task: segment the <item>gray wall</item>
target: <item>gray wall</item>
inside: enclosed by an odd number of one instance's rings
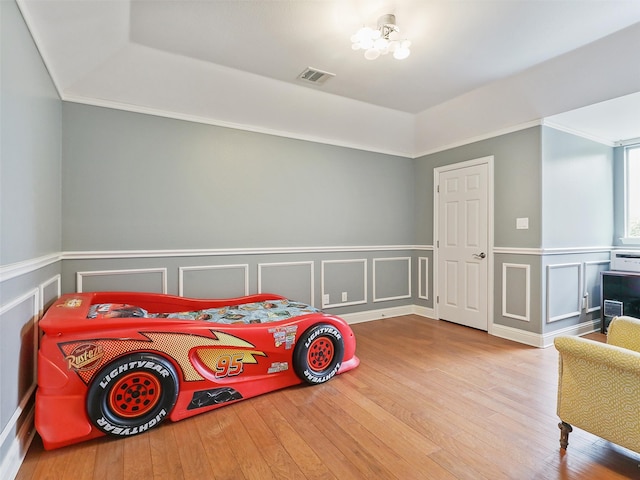
[[[543,191],[543,225],[542,246],[548,248],[598,246],[612,245],[613,232],[613,148],[587,139],[546,127],[542,128],[543,141],[542,163],[543,175],[542,183]]]
[[[61,249],[61,175],[61,104],[51,80],[14,1],[0,1],[1,38],[0,125],[0,435],[3,440],[0,446],[0,478],[11,478],[18,467],[31,431],[32,397],[35,386],[35,356],[37,349],[37,322],[43,309],[57,297],[60,284],[60,263],[55,260]],[[52,257],[39,265],[33,259]]]
[[[409,159],[225,128],[77,104],[63,103],[63,247],[65,251],[316,246],[375,245],[409,245],[414,238],[413,165]]]
[[[414,188],[416,192],[416,244],[433,244],[433,170],[437,167],[493,155],[494,159],[494,183],[495,187],[494,204],[494,245],[504,247],[540,247],[542,213],[541,206],[541,134],[539,126],[523,130],[421,157],[415,160]],[[526,230],[515,230],[515,223],[517,217],[528,217],[530,229]]]
[[[414,164],[410,159],[166,118],[63,102],[63,139],[62,196],[63,250],[74,259],[65,260],[62,290],[132,290],[155,291],[199,297],[225,297],[270,290],[342,314],[416,304],[429,308],[430,298],[414,300],[419,285],[418,255],[406,247],[414,244]],[[428,282],[429,269],[422,270],[423,286]],[[136,251],[123,259],[124,251]],[[321,301],[328,293],[329,303]]]
[[[547,127],[534,127],[496,137],[425,156],[415,160],[416,224],[417,244],[433,243],[433,168],[492,155],[494,159],[494,246],[493,321],[498,325],[539,335],[584,323],[589,328],[597,327],[599,319],[599,272],[608,269],[609,248],[613,234],[613,148]],[[518,217],[528,217],[530,229],[520,230],[515,228]],[[586,309],[583,303],[584,294],[589,292]],[[568,255],[567,248],[575,251]]]
[[[624,216],[625,202],[625,184],[624,173],[625,167],[624,163],[625,159],[625,147],[616,147],[614,150],[614,211],[614,237],[612,241],[613,245],[619,246],[623,244],[621,240],[625,234],[625,220]]]
[[[0,232],[0,264],[8,264],[59,251],[61,246],[60,199],[60,159],[61,143],[60,102],[55,89],[14,2],[2,1],[2,74],[1,85],[2,133],[0,175],[1,225]]]

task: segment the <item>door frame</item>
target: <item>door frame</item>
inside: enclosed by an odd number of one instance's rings
[[[488,334],[493,334],[494,318],[494,256],[493,252],[494,248],[494,156],[490,155],[466,161],[446,165],[434,168],[434,175],[433,194],[434,198],[433,231],[433,264],[434,306],[435,318],[439,319],[439,308],[438,301],[441,289],[440,279],[438,271],[439,250],[438,246],[439,234],[439,209],[440,205],[438,191],[441,173],[453,170],[466,168],[483,164],[487,164],[488,169],[487,176],[487,219],[488,223],[487,234],[487,270],[488,279],[487,298],[487,330]]]

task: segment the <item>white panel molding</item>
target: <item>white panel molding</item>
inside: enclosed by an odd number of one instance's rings
[[[530,321],[530,304],[531,292],[530,269],[530,265],[526,264],[503,263],[502,274],[502,316],[528,322]],[[509,269],[521,269],[525,270],[525,316],[507,312],[507,294],[508,296],[507,287],[508,283],[507,278]]]
[[[576,262],[572,263],[553,264],[547,265],[546,286],[546,323],[550,323],[580,315],[581,311],[580,307],[581,303],[583,282],[582,263]],[[565,269],[570,269],[572,268],[576,268],[578,277],[576,281],[577,288],[575,293],[576,309],[572,311],[565,312],[551,317],[551,298],[552,294],[551,287],[551,275],[554,270]]]
[[[24,411],[25,407],[32,397],[37,385],[37,356],[39,336],[37,323],[40,312],[39,304],[40,292],[38,287],[27,292],[21,296],[1,306],[0,307],[0,318],[9,311],[28,301],[31,306],[31,320],[33,324],[34,333],[32,338],[34,355],[33,361],[32,382],[23,396],[20,400],[19,404],[15,411],[0,434],[0,446],[4,444],[10,434]],[[0,401],[2,401],[2,393],[0,390]]]
[[[15,263],[0,266],[0,283],[40,269],[57,262],[61,260],[63,256],[61,252],[57,252],[51,254]]]
[[[324,299],[325,291],[325,264],[362,263],[363,272],[362,273],[364,298],[362,300],[348,301],[346,302],[323,304],[322,309],[356,305],[365,304],[368,302],[368,296],[367,292],[368,288],[367,277],[367,259],[342,259],[338,260],[325,260],[321,261],[321,298]]]
[[[547,255],[584,254],[591,253],[609,253],[615,248],[611,246],[590,246],[585,247],[574,247],[552,248],[531,248],[509,247],[493,247],[493,253],[500,254],[529,255],[538,255],[542,256]]]
[[[12,479],[16,477],[36,432],[35,428],[33,428],[35,412],[35,408],[33,405],[27,413],[25,418],[16,436],[10,441],[7,453],[0,465],[0,478],[5,479]],[[1,441],[0,445],[4,445]]]
[[[179,277],[178,282],[179,296],[184,296],[184,272],[189,271],[223,270],[241,269],[244,273],[244,296],[249,295],[249,264],[235,264],[233,265],[217,265],[195,266],[179,267]]]
[[[76,287],[78,293],[83,293],[83,281],[84,277],[99,276],[130,275],[153,273],[157,273],[161,274],[162,288],[162,293],[166,294],[168,290],[167,287],[167,268],[142,268],[138,269],[127,269],[109,270],[76,272]]]
[[[584,261],[584,281],[583,292],[587,293],[589,290],[587,283],[587,279],[588,277],[587,273],[590,268],[595,267],[599,265],[610,265],[611,261],[609,260],[604,260],[600,261]],[[600,304],[593,306],[590,305],[591,298],[589,295],[587,298],[587,313],[589,313],[600,310],[601,307]]]
[[[0,283],[38,270],[54,263],[65,260],[84,260],[107,259],[189,257],[199,256],[210,257],[240,255],[286,254],[299,253],[331,253],[354,252],[399,251],[434,251],[433,245],[381,245],[379,246],[351,246],[285,247],[253,248],[207,249],[142,250],[75,251],[59,252],[27,260],[0,266]]]
[[[429,257],[418,257],[418,298],[420,299],[429,300],[429,284],[428,280],[429,272]],[[423,280],[423,275],[424,277],[424,283]]]
[[[263,269],[270,268],[287,267],[299,265],[305,265],[309,266],[310,274],[310,293],[311,305],[315,305],[314,294],[315,290],[314,281],[314,265],[315,265],[313,261],[299,261],[295,262],[286,262],[264,263],[258,263],[258,293],[262,293],[262,273]]]
[[[386,258],[373,258],[373,302],[379,302],[411,298],[411,257],[388,257]],[[407,294],[404,294],[392,297],[377,297],[376,290],[377,279],[376,272],[376,264],[379,262],[390,262],[392,261],[406,261],[408,273],[407,277]]]
[[[423,250],[434,250],[432,245],[367,245],[363,246],[333,246],[287,247],[243,248],[197,249],[151,250],[118,250],[96,251],[74,251],[62,252],[61,260],[83,260],[106,259],[137,258],[150,258],[208,256],[253,255],[284,254],[329,253],[362,252],[392,251]]]
[[[45,298],[44,297],[46,288],[52,284],[56,284],[56,298],[59,298],[61,295],[61,276],[62,275],[58,274],[39,285],[39,303],[40,309],[38,318],[41,318],[44,313]]]

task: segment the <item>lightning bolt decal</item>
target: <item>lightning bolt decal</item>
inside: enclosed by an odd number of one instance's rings
[[[185,381],[197,381],[205,379],[194,367],[189,357],[192,349],[196,348],[198,356],[207,367],[213,370],[212,367],[221,355],[241,355],[241,363],[257,363],[255,356],[267,356],[264,352],[253,350],[245,350],[256,348],[253,344],[232,335],[211,330],[215,337],[208,337],[191,334],[156,332],[138,332],[149,340],[117,339],[101,339],[59,344],[63,354],[68,355],[78,343],[91,342],[102,346],[105,353],[100,366],[106,365],[112,359],[123,354],[135,351],[155,351],[163,353],[174,359],[180,367]],[[98,366],[90,371],[77,371],[78,374],[87,384],[97,371]]]

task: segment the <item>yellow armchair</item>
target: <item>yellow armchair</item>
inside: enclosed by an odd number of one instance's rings
[[[559,353],[559,369],[557,413],[561,421],[559,425],[561,432],[560,444],[562,448],[567,449],[569,434],[572,430],[572,425],[621,446],[640,453],[640,320],[629,317],[616,317],[610,324],[606,343],[599,342],[574,336],[563,336],[555,338],[554,343]]]

